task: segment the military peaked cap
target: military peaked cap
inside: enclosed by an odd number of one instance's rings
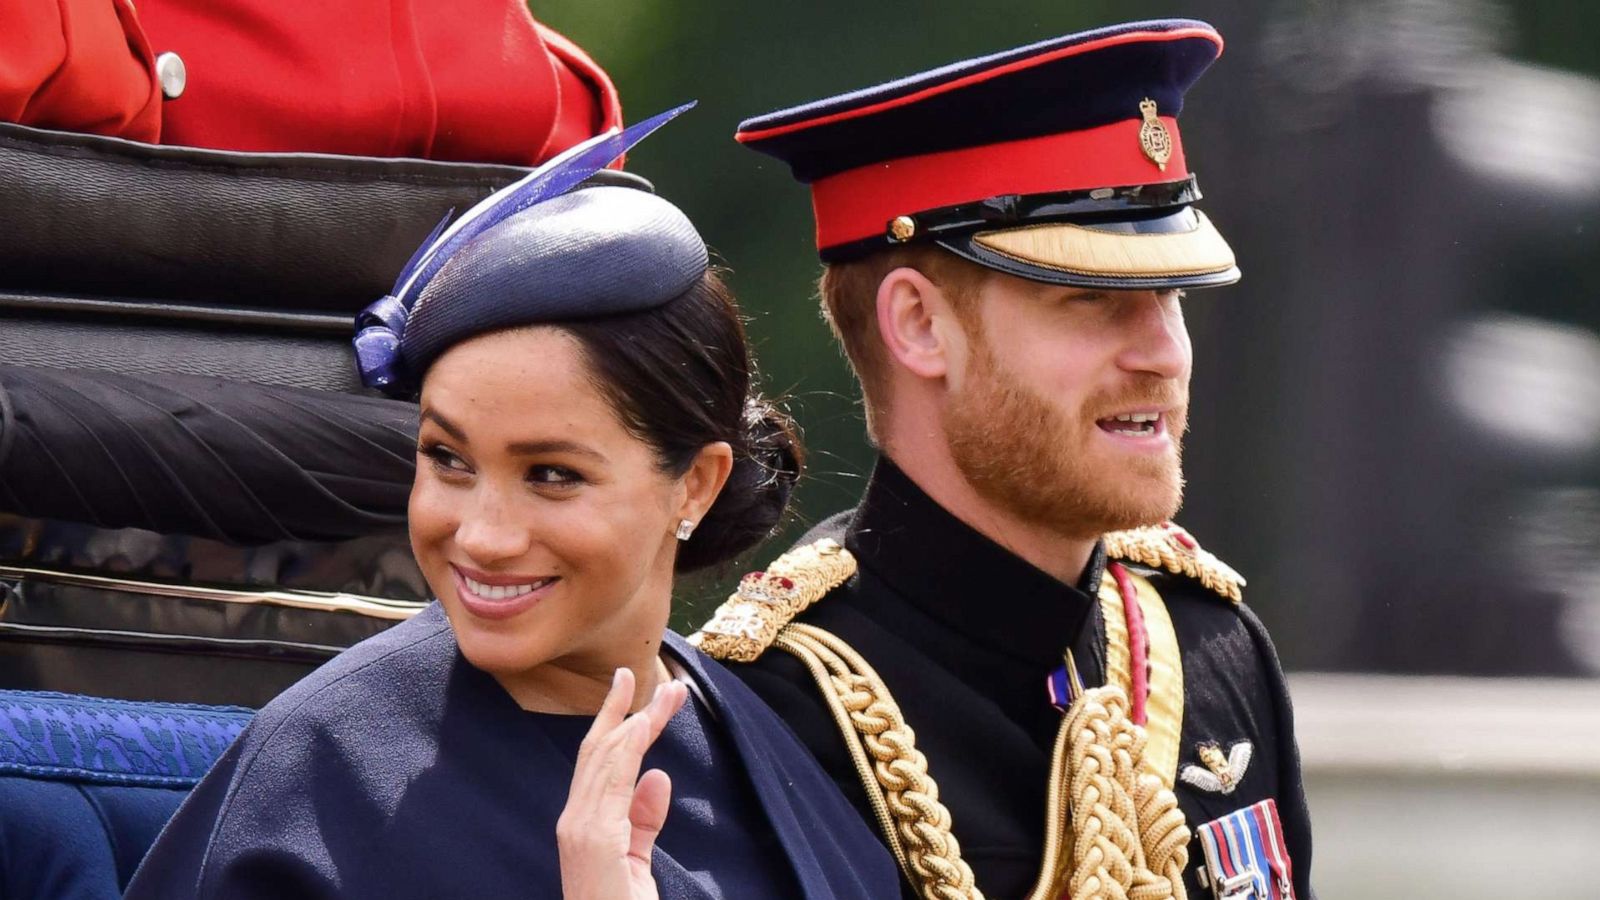
[[[1240,276],[1231,249],[1205,216],[1191,205],[1201,197],[1176,126],[1186,92],[1222,51],[1222,38],[1210,25],[1193,20],[1161,20],[1125,24],[1074,34],[979,58],[747,120],[735,135],[741,143],[785,162],[812,193],[819,251],[824,262],[845,261],[898,245],[929,241],[981,265],[1038,281],[1088,287],[1142,289],[1230,284]]]

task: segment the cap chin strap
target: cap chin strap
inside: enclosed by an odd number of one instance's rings
[[[883,232],[861,239],[822,247],[818,253],[824,262],[842,262],[902,244],[961,238],[978,232],[1060,222],[1081,222],[1169,214],[1196,203],[1203,197],[1194,174],[1179,180],[1122,186],[1035,194],[1002,194],[971,202],[907,212],[883,224]]]

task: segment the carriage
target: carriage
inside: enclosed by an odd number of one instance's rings
[[[341,650],[417,613],[427,603],[427,587],[410,555],[404,520],[415,454],[416,406],[363,389],[350,345],[355,315],[382,295],[436,223],[528,173],[519,166],[303,153],[252,153],[157,145],[0,123],[0,206],[12,212],[0,251],[0,896],[15,897],[119,897],[143,854],[182,799],[262,705]],[[607,169],[593,180],[647,186],[642,179]]]

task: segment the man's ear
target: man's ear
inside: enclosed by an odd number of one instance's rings
[[[966,351],[966,337],[944,292],[917,269],[902,266],[889,272],[879,284],[876,300],[877,321],[880,335],[891,358],[911,373],[921,378],[942,379],[963,370]]]

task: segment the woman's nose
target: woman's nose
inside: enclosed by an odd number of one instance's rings
[[[506,504],[492,497],[484,497],[471,505],[457,527],[456,544],[477,563],[487,565],[518,558],[526,554],[531,543],[529,530],[506,509]]]

